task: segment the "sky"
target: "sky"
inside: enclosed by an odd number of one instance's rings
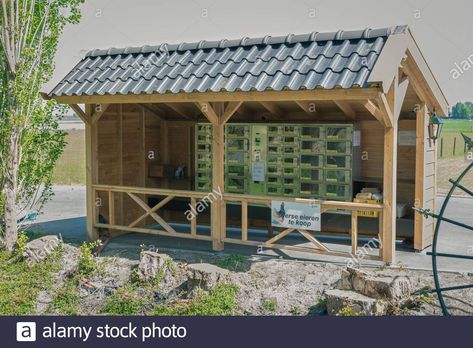
[[[82,9],[82,19],[80,24],[67,27],[62,36],[56,57],[56,69],[54,77],[46,87],[48,91],[78,63],[90,49],[101,48],[150,45],[166,43],[193,42],[203,40],[231,39],[245,37],[273,36],[305,33],[357,29],[369,27],[376,28],[405,24],[409,25],[415,38],[450,104],[454,105],[458,101],[473,101],[473,26],[471,20],[473,5],[472,0],[453,0],[449,1],[433,0],[285,0],[239,0],[235,1],[223,0],[87,0]]]

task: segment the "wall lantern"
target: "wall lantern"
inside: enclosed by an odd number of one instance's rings
[[[444,121],[441,117],[437,116],[437,115],[434,108],[431,114],[430,121],[428,126],[429,138],[435,143],[437,139],[441,138],[440,137],[444,122]]]

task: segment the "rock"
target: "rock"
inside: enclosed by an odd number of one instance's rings
[[[31,266],[47,258],[51,254],[53,253],[55,249],[59,246],[60,242],[59,238],[55,235],[48,235],[33,240],[27,243],[25,251],[23,255],[27,260],[28,265]]]
[[[352,290],[369,297],[372,297],[377,299],[396,300],[410,296],[411,288],[411,284],[410,279],[406,276],[395,275],[388,273],[374,274],[364,271],[352,268],[347,269],[342,271],[342,275],[340,280],[337,284],[337,288],[341,290]]]
[[[59,273],[62,276],[69,276],[74,273],[78,271],[79,265],[80,254],[78,248],[75,247],[68,244],[63,244],[63,251],[61,259],[62,263],[62,268]]]
[[[205,263],[201,263],[197,264],[192,264],[188,265],[188,278],[187,285],[189,292],[192,297],[198,289],[209,291],[213,289],[217,285],[222,282],[224,282],[229,279],[230,272],[227,270],[211,264]]]
[[[325,292],[327,312],[330,315],[345,315],[349,316],[354,315],[384,315],[386,311],[386,305],[382,302],[350,290],[346,290],[332,289]]]
[[[169,255],[165,254],[160,254],[156,252],[148,251],[143,251],[140,256],[140,262],[138,268],[138,274],[141,279],[147,281],[154,281],[159,277],[161,281],[167,282],[172,277],[172,273],[170,267],[173,260]]]

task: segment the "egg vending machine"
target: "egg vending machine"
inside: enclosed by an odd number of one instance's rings
[[[267,126],[263,125],[255,125],[251,127],[251,175],[249,187],[249,194],[256,195],[265,195],[267,190],[266,185],[266,171],[267,149]]]

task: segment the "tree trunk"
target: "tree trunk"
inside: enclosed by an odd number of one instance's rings
[[[17,221],[18,217],[18,208],[17,204],[18,186],[17,188],[19,166],[18,157],[18,144],[19,136],[17,130],[11,130],[8,146],[8,158],[6,171],[4,188],[5,196],[5,231],[4,240],[7,251],[12,252],[16,243],[18,235],[18,225]]]

